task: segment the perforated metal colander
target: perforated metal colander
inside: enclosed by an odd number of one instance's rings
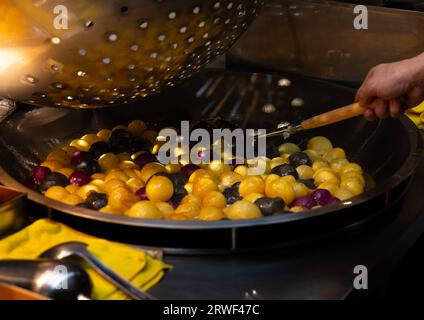
[[[0,23],[0,96],[35,105],[62,107],[91,108],[127,103],[156,91],[165,86],[173,85],[175,81],[186,78],[226,50],[246,28],[261,5],[263,0],[75,0],[1,0],[0,7],[3,18]]]

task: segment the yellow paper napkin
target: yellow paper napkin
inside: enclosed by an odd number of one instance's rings
[[[29,226],[10,236],[0,240],[0,259],[36,259],[42,253],[48,249],[58,244],[71,241],[77,241],[86,243],[88,251],[99,259],[118,274],[129,280],[136,286],[144,290],[148,290],[161,280],[166,270],[172,267],[159,260],[152,258],[143,251],[139,250],[120,244],[101,239],[79,232],[68,227],[63,224],[47,219],[40,219]],[[93,284],[92,299],[127,299],[127,296],[113,285],[99,275],[90,266],[84,266],[90,277]]]

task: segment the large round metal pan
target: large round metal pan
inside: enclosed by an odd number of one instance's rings
[[[293,136],[291,140],[303,144],[309,136],[324,135],[331,139],[335,145],[345,149],[350,160],[360,163],[366,172],[374,179],[376,186],[361,195],[339,204],[310,211],[254,219],[233,221],[227,220],[214,222],[147,220],[107,214],[62,204],[25,187],[25,181],[32,167],[44,159],[50,150],[84,134],[119,124],[126,124],[133,119],[156,120],[178,125],[180,120],[197,121],[201,118],[220,116],[248,128],[261,128],[274,129],[281,120],[298,122],[304,118],[350,103],[353,98],[353,91],[342,86],[289,74],[257,74],[205,71],[181,86],[168,89],[160,94],[146,98],[137,105],[129,105],[125,108],[114,108],[94,110],[62,110],[46,108],[36,108],[20,105],[17,111],[0,125],[0,182],[27,193],[30,199],[61,212],[57,218],[76,221],[85,231],[115,238],[116,234],[122,234],[120,240],[135,242],[134,238],[140,239],[143,244],[173,247],[237,247],[237,236],[246,232],[252,235],[255,228],[260,228],[259,238],[269,238],[269,228],[273,226],[302,225],[303,230],[316,231],[327,221],[331,218],[345,220],[350,224],[382,209],[398,196],[416,167],[421,149],[419,133],[411,122],[405,117],[398,120],[389,119],[377,122],[367,122],[360,117]],[[220,237],[222,244],[210,240],[208,232],[214,237]],[[258,244],[259,240],[247,239],[245,245]],[[193,237],[205,237],[204,243],[194,242]],[[275,143],[283,143],[282,139],[276,138]],[[286,234],[294,231],[290,226]]]

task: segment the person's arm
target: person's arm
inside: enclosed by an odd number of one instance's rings
[[[424,53],[415,57],[397,62],[377,65],[369,71],[363,83],[356,94],[356,100],[364,107],[368,106],[371,102],[376,101],[376,108],[373,110],[369,108],[365,110],[364,115],[368,120],[373,120],[376,118],[397,117],[401,115],[405,109],[413,107],[417,105],[424,100]]]

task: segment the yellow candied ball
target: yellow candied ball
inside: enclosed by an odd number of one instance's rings
[[[198,169],[191,174],[189,178],[189,182],[194,184],[195,183],[201,178],[204,177],[211,177],[211,175],[207,170],[203,169]]]
[[[71,157],[79,150],[76,148],[68,145],[63,147],[62,146],[62,150],[63,150],[67,153],[69,157]]]
[[[80,139],[85,141],[90,145],[91,145],[95,143],[96,142],[103,141],[95,134],[87,134],[85,135]]]
[[[52,186],[46,191],[44,195],[47,197],[58,201],[62,201],[64,198],[70,194],[64,187],[56,186]]]
[[[143,121],[139,120],[132,120],[128,125],[128,131],[135,136],[140,137],[141,137],[146,130],[147,130],[147,126]]]
[[[194,203],[199,205],[199,207],[202,203],[202,198],[201,198],[198,196],[193,194],[189,194],[185,196],[184,196],[182,200],[181,199],[181,204],[190,203]]]
[[[324,170],[320,170],[322,171],[316,171],[318,172],[314,175],[314,179],[316,184],[319,185],[325,182],[329,182],[333,183],[337,185],[340,183],[340,179],[338,178],[337,174],[332,171]]]
[[[309,194],[310,192],[310,191],[304,184],[299,182],[296,182],[292,184],[292,187],[295,194],[295,198],[297,198],[305,196]]]
[[[126,187],[119,187],[115,189],[108,195],[108,205],[109,205],[115,208],[120,208],[125,211],[125,210],[131,206],[139,200],[139,198],[135,195]]]
[[[185,184],[184,187],[187,192],[188,193],[192,193],[193,191],[193,183],[188,182],[188,183]]]
[[[321,136],[317,136],[310,139],[307,144],[307,149],[311,149],[317,151],[319,155],[323,155],[327,152],[333,149],[333,147],[331,141],[325,137]]]
[[[79,190],[79,186],[73,185],[69,185],[64,188],[70,193],[73,194],[77,194],[77,193]]]
[[[307,149],[303,151],[304,153],[308,155],[308,156],[312,162],[319,160],[321,160],[321,156],[320,155],[316,150]]]
[[[296,152],[300,152],[301,151],[299,147],[296,144],[292,143],[284,143],[278,147],[278,150],[280,154],[292,154]]]
[[[269,185],[270,184],[274,181],[280,178],[280,176],[276,174],[270,174],[266,176],[265,181],[265,185]]]
[[[201,178],[194,184],[193,189],[193,194],[197,195],[203,198],[205,195],[212,191],[218,191],[218,186],[214,179],[209,177],[204,177],[202,178]]]
[[[348,163],[343,166],[340,171],[340,174],[343,175],[347,173],[354,172],[358,172],[356,173],[362,174],[362,170],[361,166],[355,163],[351,162],[352,163]]]
[[[280,165],[287,164],[289,163],[288,159],[281,157],[274,157],[276,158],[272,158],[270,162],[270,169],[272,169]]]
[[[135,192],[146,185],[144,183],[141,179],[137,178],[130,178],[126,183],[127,186],[134,192]]]
[[[365,186],[366,181],[365,180],[364,176],[360,173],[356,171],[352,171],[341,175],[341,181],[346,180],[351,178],[355,178],[357,179]]]
[[[158,207],[151,201],[143,200],[145,201],[139,201],[132,205],[130,209],[125,212],[125,215],[135,218],[154,219],[163,219],[164,214],[160,211]]]
[[[124,171],[117,169],[111,169],[113,170],[109,170],[106,174],[104,181],[107,182],[115,179],[120,180],[124,182],[127,182],[129,178]]]
[[[40,166],[43,166],[49,168],[52,172],[56,172],[66,166],[65,164],[56,160],[51,160],[49,161],[45,161],[40,164]]]
[[[90,147],[90,145],[87,141],[80,139],[76,139],[72,141],[71,142],[69,145],[76,148],[80,151],[89,151]]]
[[[239,174],[235,172],[229,171],[231,172],[226,172],[221,175],[221,179],[220,181],[221,185],[225,186],[226,187],[230,187],[236,183],[242,181],[243,177]]]
[[[264,193],[265,191],[265,184],[263,180],[260,177],[256,176],[250,176],[241,181],[241,182],[239,186],[239,192],[242,197],[244,197],[251,193]]]
[[[100,129],[102,130],[98,131],[96,135],[103,141],[108,141],[110,137],[112,132],[110,131],[112,130],[106,129]]]
[[[166,202],[157,202],[156,205],[160,211],[161,211],[164,216],[165,219],[169,216],[175,212],[173,206]]]
[[[201,209],[201,205],[197,203],[193,202],[191,203],[182,203],[176,208],[175,213],[178,214],[182,214],[191,219],[192,219],[196,218],[199,214]]]
[[[331,181],[327,181],[329,182],[324,182],[318,185],[318,188],[321,189],[325,189],[329,191],[333,196],[335,195],[339,188],[339,185]]]
[[[66,151],[62,149],[56,149],[49,153],[49,154],[46,159],[47,161],[51,160],[55,160],[65,164],[68,164],[70,161],[70,157]]]
[[[298,174],[300,179],[309,180],[307,179],[312,179],[314,174],[314,170],[310,166],[306,165],[301,165],[297,167],[296,170]]]
[[[68,178],[69,178],[71,174],[72,174],[74,170],[70,168],[62,168],[56,171],[56,172],[60,173],[64,175]]]
[[[137,164],[130,160],[124,160],[119,163],[118,168],[125,171],[128,170],[132,170],[137,169],[139,168]]]
[[[112,179],[112,180],[107,181],[103,187],[107,194],[109,194],[114,190],[120,187],[125,187],[126,185],[126,183],[121,180],[116,179]]]
[[[245,197],[244,196],[244,200],[246,200],[252,203],[253,203],[258,199],[264,197],[264,194],[258,193],[252,193],[250,194]]]
[[[230,172],[231,170],[231,166],[228,164],[226,164],[219,160],[214,160],[210,162],[207,167],[210,173],[214,175],[215,176],[219,176],[226,172]]]
[[[123,214],[123,211],[108,205],[104,207],[99,210],[99,212],[110,214]]]
[[[153,176],[148,182],[146,186],[146,192],[147,196],[151,201],[158,202],[165,202],[169,200],[172,196],[174,192],[173,182],[169,178],[162,176]]]
[[[115,154],[111,153],[106,153],[99,157],[98,162],[103,172],[117,167],[118,166],[120,162],[118,157]]]
[[[198,218],[199,220],[210,221],[215,221],[220,220],[225,218],[224,214],[221,208],[219,208],[211,206],[207,206],[203,208],[202,208],[199,214]]]
[[[331,170],[332,168],[335,172],[339,173],[344,165],[350,162],[347,159],[343,158],[337,158],[333,160],[332,160],[330,164]]]
[[[337,198],[343,201],[352,198],[354,195],[351,191],[345,188],[338,188],[338,189],[333,195]]]
[[[138,173],[140,171],[137,169],[124,169],[123,172],[127,175],[129,179],[134,178],[140,179],[141,181],[141,179]]]
[[[169,220],[184,221],[189,220],[193,220],[193,218],[188,215],[187,215],[184,213],[175,213],[175,212],[171,214],[166,218]]]
[[[105,188],[106,182],[102,180],[98,179],[95,179],[90,182],[91,185],[94,185],[98,187],[102,190],[106,189]]]
[[[314,161],[312,165],[312,169],[315,171],[317,171],[322,168],[329,168],[329,165],[327,161],[323,160],[317,160],[315,161]]]
[[[77,195],[73,194],[68,194],[62,201],[62,202],[69,205],[73,205],[74,206],[79,204],[83,202],[83,199]]]
[[[236,220],[241,219],[245,219],[258,218],[262,216],[260,209],[254,204],[246,200],[240,200],[235,202],[230,206],[225,209],[224,210],[225,216],[229,219]]]
[[[290,204],[296,197],[295,191],[293,189],[292,184],[283,179],[283,177],[272,182],[270,186],[266,188],[265,193],[266,196],[271,198],[278,197],[282,198],[286,204]]]
[[[182,166],[181,164],[168,164],[164,166],[166,167],[165,168],[167,172],[171,174],[179,172],[181,170]]]
[[[283,181],[285,181],[292,184],[296,182],[296,178],[294,176],[290,175],[287,175],[280,178]]]
[[[150,163],[146,163],[148,164],[144,165],[141,171],[141,178],[145,183],[155,174],[161,172],[166,172],[166,170],[164,166],[158,163],[154,162]]]
[[[126,152],[124,152],[120,153],[116,154],[116,155],[121,162],[126,161],[131,161],[132,159],[131,160],[131,156],[130,154]]]
[[[205,196],[202,201],[202,203],[204,207],[209,207],[224,208],[226,205],[226,199],[224,195],[220,192],[218,191],[212,191],[205,195]]]
[[[346,156],[345,151],[341,148],[340,148],[336,147],[338,148],[334,148],[326,152],[323,156],[323,157],[326,161],[331,162],[336,159],[341,158],[346,158]]]
[[[86,200],[89,194],[92,192],[102,193],[102,190],[97,186],[89,184],[88,184],[79,188],[77,195],[83,199],[84,200]]]
[[[246,177],[248,174],[248,167],[244,165],[241,165],[237,166],[234,170],[234,172],[238,174],[243,177]]]
[[[92,179],[95,180],[97,179],[98,180],[104,180],[106,176],[104,173],[95,173],[89,177]]]
[[[350,178],[343,180],[340,185],[340,187],[348,190],[352,192],[355,196],[363,193],[364,191],[364,186],[359,179],[355,178]]]

